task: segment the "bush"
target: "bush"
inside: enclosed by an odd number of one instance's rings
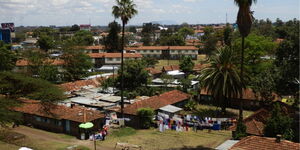
[[[185,104],[184,109],[188,111],[192,111],[195,110],[197,104],[194,100],[190,100]]]
[[[121,128],[118,130],[116,130],[112,132],[112,136],[119,137],[123,136],[127,136],[134,135],[136,132],[136,130],[132,128],[128,127],[124,127],[126,128]]]
[[[246,130],[247,128],[243,122],[242,119],[239,119],[238,122],[235,133],[233,136],[233,137],[235,140],[239,140],[243,137],[246,137],[247,135]]]
[[[154,112],[153,109],[149,108],[142,108],[138,110],[137,113],[140,120],[140,127],[144,129],[148,129],[150,128],[153,121]]]

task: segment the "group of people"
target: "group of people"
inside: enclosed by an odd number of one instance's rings
[[[171,118],[167,115],[161,115],[161,114],[157,116],[157,126],[160,132],[164,132],[164,131],[169,129],[179,131],[188,131],[192,130],[196,132],[198,131],[196,130],[209,129],[209,131],[212,129],[216,130],[220,130],[221,129],[221,125],[224,127],[230,124],[228,122],[229,122],[228,118],[218,118],[220,119],[207,117],[201,118],[197,116],[187,115],[178,116],[180,115],[175,115]],[[228,124],[224,124],[227,123],[228,123]]]
[[[100,140],[104,141],[106,136],[108,135],[108,126],[106,125],[104,125],[103,128],[98,130],[99,131],[94,134],[90,135],[89,139],[92,140]]]

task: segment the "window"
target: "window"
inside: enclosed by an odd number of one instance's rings
[[[58,120],[54,120],[54,124],[58,126],[61,126],[62,124],[62,122]]]
[[[155,52],[153,51],[155,50],[150,50],[151,53]]]
[[[116,61],[120,61],[122,59],[120,58],[116,58]]]
[[[113,58],[107,58],[108,61],[113,61]]]
[[[40,122],[41,121],[41,117],[35,116],[34,115],[35,120]]]
[[[157,53],[161,52],[159,51],[161,50],[156,50]]]

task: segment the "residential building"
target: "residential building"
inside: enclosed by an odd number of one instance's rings
[[[98,46],[89,46],[85,47],[85,52],[88,53],[104,53],[105,51],[105,46],[101,45],[96,45]]]
[[[79,124],[87,122],[92,122],[94,125],[91,131],[96,131],[99,129],[101,129],[104,121],[104,114],[98,111],[92,110],[82,107],[72,105],[71,107],[63,106],[64,105],[49,104],[46,106],[39,101],[34,100],[30,100],[22,99],[23,104],[20,106],[12,108],[14,111],[22,113],[23,122],[25,125],[29,125],[37,128],[53,132],[69,134],[80,138],[82,134],[85,134],[85,130],[79,128]]]
[[[190,98],[190,95],[177,90],[173,90],[159,95],[153,96],[149,98],[141,100],[138,100],[131,104],[125,106],[124,109],[124,114],[125,118],[129,118],[131,120],[128,122],[126,122],[128,126],[138,128],[140,127],[140,123],[139,118],[137,115],[137,111],[141,108],[151,108],[157,113],[160,108],[170,105],[172,105],[176,107],[182,108]],[[118,113],[119,116],[120,112],[120,108],[119,107],[117,108],[109,109]]]
[[[91,25],[89,24],[81,24],[80,26],[80,30],[92,31],[91,30]]]
[[[300,148],[300,144],[298,143],[293,142],[281,139],[279,138],[281,137],[273,138],[264,137],[254,136],[249,136],[244,138],[237,143],[232,146],[229,150],[299,150]]]
[[[15,68],[12,70],[15,72],[26,72],[28,71],[28,67],[30,64],[31,63],[27,60],[25,59],[21,59],[17,61],[16,64]],[[60,59],[49,59],[44,61],[45,64],[49,64],[55,66],[57,66],[59,72],[62,72],[63,70],[62,66],[64,63],[64,61]]]
[[[104,65],[120,65],[121,63],[121,53],[89,53],[88,55],[92,58],[92,62],[93,62],[95,68],[99,68],[103,66]],[[141,54],[135,53],[124,53],[124,61],[129,60],[137,60],[142,58],[143,56]]]
[[[130,47],[124,48],[128,51],[130,51],[134,50],[135,52],[140,54],[144,56],[142,57],[150,57],[160,59],[179,59],[184,56],[190,56],[191,58],[196,60],[197,58],[198,52],[198,48],[194,46],[141,46],[139,47]]]

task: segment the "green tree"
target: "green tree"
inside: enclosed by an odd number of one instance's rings
[[[194,34],[194,30],[191,28],[187,27],[184,27],[180,28],[178,32],[180,36],[181,35],[183,37],[184,41],[185,41],[188,35],[193,35]]]
[[[92,63],[90,57],[83,52],[77,49],[71,48],[67,49],[65,49],[62,58],[64,62],[63,67],[65,71],[65,75],[64,75],[66,80],[71,81],[78,80],[88,76],[88,70],[92,68]]]
[[[15,53],[9,50],[7,45],[5,45],[3,41],[0,41],[0,71],[7,71],[11,70],[15,67],[17,59],[17,57]]]
[[[46,52],[48,52],[48,50],[53,48],[55,47],[54,40],[52,37],[45,34],[40,34],[39,38],[37,42],[37,44],[40,48]]]
[[[139,118],[140,123],[140,127],[143,129],[148,129],[150,128],[153,121],[154,114],[154,110],[150,108],[140,108],[139,110],[138,108],[137,114]]]
[[[162,46],[183,46],[185,45],[185,41],[184,41],[183,37],[178,34],[174,34],[170,36],[162,36],[159,40],[159,44]]]
[[[268,137],[276,137],[277,133],[278,134],[282,135],[285,139],[290,140],[292,140],[294,137],[294,133],[292,129],[292,119],[285,115],[281,113],[282,111],[279,104],[277,103],[278,104],[274,104],[274,107],[271,113],[271,117],[268,120],[264,129],[264,135]]]
[[[244,66],[244,42],[245,38],[249,35],[251,28],[253,20],[252,12],[251,12],[250,8],[253,3],[256,3],[257,0],[234,0],[235,4],[239,7],[238,15],[237,16],[237,22],[240,34],[242,36],[242,40],[241,57],[241,69],[240,73],[241,81],[244,82],[243,76],[244,70],[243,72]],[[239,115],[241,121],[242,119],[243,115],[242,100],[240,103],[240,113]],[[244,97],[243,96],[241,91],[240,98]],[[241,88],[240,90],[242,91],[243,89]]]
[[[209,64],[211,65],[205,68],[201,71],[200,80],[203,84],[203,87],[207,89],[207,91],[211,93],[213,97],[217,100],[219,100],[222,111],[224,114],[226,111],[226,103],[227,105],[226,99],[230,99],[231,98],[236,97],[241,94],[241,90],[240,89],[244,87],[243,83],[241,81],[239,74],[238,74],[236,65],[234,63],[234,59],[236,59],[233,50],[228,48],[222,48],[224,49],[219,49],[217,54],[209,59]]]
[[[182,57],[182,59],[180,59],[179,66],[180,66],[180,70],[182,70],[185,74],[186,79],[193,70],[195,63],[193,62],[191,57]]]
[[[163,82],[164,86],[165,86],[165,90],[166,90],[168,85],[170,84],[175,80],[172,76],[165,73],[163,73],[160,77]]]
[[[68,39],[71,40],[68,42],[71,42],[76,45],[79,46],[87,46],[93,44],[94,40],[94,39],[91,32],[89,31],[83,30],[79,30],[81,31],[77,31],[72,39]]]
[[[52,65],[51,62],[47,62],[49,63],[44,63],[44,65],[40,66],[39,71],[39,78],[40,78],[47,81],[54,83],[55,83],[59,82],[60,78],[59,79],[59,74],[60,74],[58,70],[57,66]]]
[[[203,49],[205,53],[209,56],[211,56],[217,49],[217,44],[218,40],[216,36],[212,34],[210,35],[208,35],[206,41],[205,39],[204,47]]]
[[[147,46],[151,45],[152,41],[153,43],[151,36],[151,35],[155,36],[154,35],[155,28],[152,23],[145,23],[144,25],[143,23],[143,28],[141,32],[142,36],[141,42],[142,40],[143,44],[143,45]]]
[[[76,32],[80,30],[80,27],[76,24],[75,24],[71,26],[70,31]]]
[[[145,65],[145,67],[154,67],[158,62],[158,60],[154,58],[148,57],[143,58],[142,60]]]
[[[124,83],[124,89],[128,92],[132,92],[137,89],[137,88],[142,86],[147,85],[148,80],[149,76],[148,72],[145,70],[145,66],[142,60],[129,60],[125,62],[124,69],[124,75],[123,77],[125,82]],[[117,87],[120,89],[121,89],[121,85],[120,84],[122,79],[119,75],[117,78],[117,83],[118,83]],[[118,70],[118,74],[120,74],[122,70]]]
[[[124,99],[123,95],[124,87],[124,82],[123,78],[124,74],[123,75],[124,65],[123,59],[124,55],[124,51],[123,50],[125,46],[124,39],[125,26],[131,18],[133,18],[138,12],[135,7],[136,7],[132,0],[116,0],[117,5],[113,6],[112,9],[112,14],[113,14],[115,18],[120,18],[122,21],[122,44],[121,49],[122,47],[121,56],[121,70],[120,74],[121,78],[121,113],[123,118],[124,116],[123,110],[124,108]]]
[[[233,35],[232,36],[233,32],[233,29],[229,26],[231,25],[227,24],[223,32],[223,35],[224,39],[223,39],[226,46],[227,46],[231,47]]]
[[[46,81],[29,77],[19,74],[8,72],[0,72],[0,94],[2,95],[0,98],[0,126],[4,126],[8,123],[17,121],[21,119],[21,115],[11,110],[11,107],[19,106],[19,101],[17,101],[18,98],[23,97],[32,99],[39,100],[44,104],[56,102],[64,99],[63,91],[56,86]]]
[[[120,26],[116,21],[112,21],[114,22],[109,23],[108,28],[109,26],[109,33],[108,35],[105,39],[105,48],[109,53],[114,52],[119,52],[121,48],[119,38]]]

